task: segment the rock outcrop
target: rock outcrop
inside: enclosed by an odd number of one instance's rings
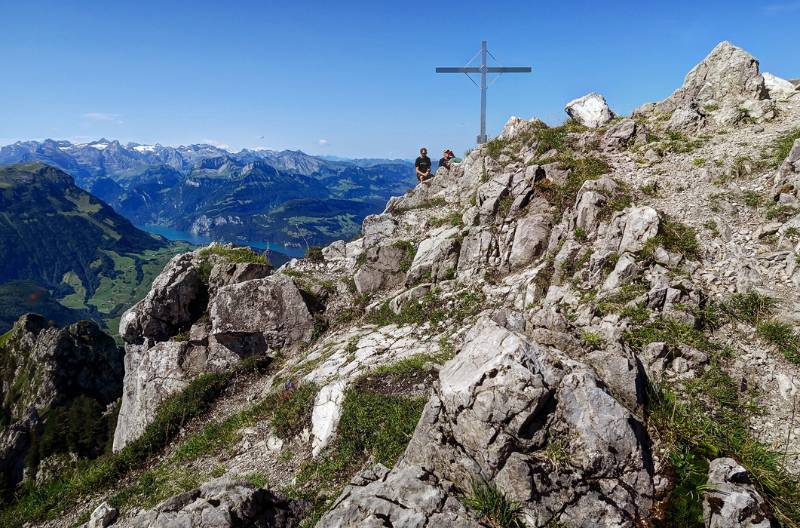
[[[120,522],[111,526],[122,528],[235,528],[241,527],[276,528],[293,528],[298,525],[308,505],[302,501],[291,500],[247,483],[221,478],[209,482],[196,489],[185,492],[168,499],[152,509],[141,513],[131,519]]]
[[[639,108],[640,113],[654,110],[658,114],[670,115],[667,128],[687,132],[692,132],[707,125],[726,126],[749,120],[761,121],[774,118],[775,113],[774,104],[770,97],[764,78],[759,71],[759,63],[752,55],[728,42],[722,42],[714,48],[708,56],[688,73],[682,86],[666,99],[652,106]]]
[[[309,339],[313,331],[313,319],[298,289],[290,277],[284,276],[269,276],[271,269],[267,264],[229,261],[224,248],[216,253],[197,252],[180,255],[172,259],[155,281],[151,290],[145,298],[123,315],[119,331],[125,341],[125,375],[122,402],[114,437],[114,450],[119,450],[141,434],[154,417],[159,405],[167,398],[186,387],[191,380],[202,373],[228,370],[250,355],[272,355],[278,350]]]
[[[2,405],[0,409],[5,426],[0,432],[0,477],[4,478],[7,486],[13,486],[22,480],[28,451],[46,421],[47,414],[54,409],[68,406],[78,398],[90,399],[102,408],[120,396],[123,374],[122,353],[112,338],[103,332],[94,322],[82,321],[64,328],[53,327],[39,315],[29,314],[21,317],[0,345],[0,365]]]
[[[501,327],[489,319],[482,319],[471,329],[459,354],[442,368],[436,388],[401,462],[390,472],[380,467],[349,488],[320,524],[324,526],[353,526],[383,518],[395,526],[407,519],[416,519],[412,526],[426,526],[439,521],[442,514],[469,525],[453,495],[441,495],[453,485],[465,492],[476,478],[491,482],[504,494],[521,504],[526,517],[534,527],[558,521],[572,525],[634,526],[647,516],[653,501],[653,470],[648,442],[643,441],[643,425],[607,392],[590,368],[572,360],[560,352],[533,344],[524,336]],[[395,499],[401,506],[395,508],[389,492],[400,489],[410,492]],[[548,450],[564,450],[558,460],[548,460]]]
[[[745,469],[731,458],[720,458],[712,461],[709,466],[708,489],[704,492],[703,509],[705,524],[707,528],[726,528],[730,527],[755,528],[769,528],[773,526],[768,509],[763,499],[755,489]]]
[[[565,112],[573,119],[579,123],[590,128],[597,128],[606,124],[613,119],[614,115],[603,96],[596,93],[591,93],[569,102],[565,107]]]

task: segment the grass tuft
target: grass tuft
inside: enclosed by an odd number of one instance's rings
[[[482,481],[474,481],[472,484],[471,495],[464,500],[465,504],[477,512],[483,521],[493,528],[523,528],[525,524],[522,517],[522,509],[520,505],[507,497],[492,484]]]

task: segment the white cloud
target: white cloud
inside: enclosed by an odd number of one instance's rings
[[[325,146],[329,144],[329,140],[327,139],[320,139],[319,138],[318,143],[321,146]]]
[[[123,124],[122,117],[120,114],[113,113],[99,112],[90,112],[82,114],[82,118],[89,121],[96,122],[102,122],[119,124]]]

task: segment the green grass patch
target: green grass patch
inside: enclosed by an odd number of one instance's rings
[[[710,340],[703,332],[690,325],[680,321],[662,316],[658,316],[651,321],[645,324],[627,331],[624,335],[625,341],[632,347],[640,351],[644,350],[648,344],[655,342],[664,342],[673,346],[680,344],[684,344],[705,352],[712,352],[720,349],[719,345]]]
[[[793,363],[800,363],[800,343],[792,325],[784,322],[772,320],[760,322],[757,326],[757,332],[760,337],[777,348],[784,356],[789,361]]]
[[[394,242],[393,246],[406,252],[400,262],[400,271],[407,272],[410,268],[416,255],[417,247],[413,242],[406,240],[402,240]]]
[[[429,220],[429,225],[434,228],[440,227],[444,225],[457,226],[455,227],[463,226],[462,215],[461,211],[452,211],[443,217],[437,218],[433,218]]]
[[[395,324],[400,326],[407,325],[421,325],[428,322],[435,328],[439,327],[449,320],[461,323],[468,317],[475,315],[481,310],[485,296],[479,292],[464,291],[446,301],[440,298],[440,291],[435,288],[418,300],[409,302],[401,308],[400,313],[396,314],[392,311],[387,300],[376,310],[368,314],[366,318],[367,322],[380,326]]]
[[[250,248],[242,247],[230,248],[218,245],[209,246],[200,250],[199,254],[201,258],[206,258],[211,255],[215,255],[223,258],[232,263],[246,263],[269,264],[267,257],[258,254]]]
[[[414,432],[426,402],[424,398],[409,397],[398,395],[386,395],[362,389],[357,385],[346,392],[336,438],[324,452],[319,460],[306,462],[301,466],[294,489],[288,490],[290,495],[307,499],[314,503],[314,509],[303,526],[313,526],[324,513],[351,477],[369,459],[391,468],[403,453]]]
[[[800,128],[796,129],[778,137],[769,148],[769,156],[771,169],[779,167],[788,156],[795,141],[800,138]]]
[[[234,374],[232,370],[226,373],[212,373],[199,376],[190,382],[184,390],[170,397],[159,407],[154,420],[146,428],[142,435],[118,452],[89,461],[80,461],[76,468],[71,468],[40,485],[28,482],[17,491],[13,502],[0,511],[0,526],[5,527],[19,526],[25,523],[55,518],[63,509],[76,505],[87,496],[107,488],[117,482],[133,469],[142,466],[150,457],[159,452],[170,442],[187,422],[205,412],[224,389]]]
[[[664,213],[659,213],[659,229],[657,235],[646,242],[641,254],[648,260],[652,260],[655,250],[660,246],[670,252],[676,252],[681,254],[690,259],[696,259],[700,257],[701,248],[694,229],[676,220]]]
[[[524,528],[525,524],[523,520],[522,509],[520,505],[507,497],[492,484],[482,481],[474,481],[471,487],[471,493],[463,502],[478,513],[482,521],[495,528]]]

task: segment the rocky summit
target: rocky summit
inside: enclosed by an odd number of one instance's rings
[[[216,244],[172,258],[146,297],[121,317],[125,373],[112,453],[53,472],[40,486],[22,487],[0,514],[4,526],[255,527],[477,527],[800,526],[800,338],[795,329],[800,316],[800,94],[793,83],[762,73],[756,58],[725,41],[689,72],[682,86],[663,101],[645,104],[627,117],[613,112],[603,96],[594,93],[566,104],[569,119],[560,127],[512,116],[499,136],[388,204],[382,214],[366,217],[357,240],[336,242],[275,269],[248,249]]]

